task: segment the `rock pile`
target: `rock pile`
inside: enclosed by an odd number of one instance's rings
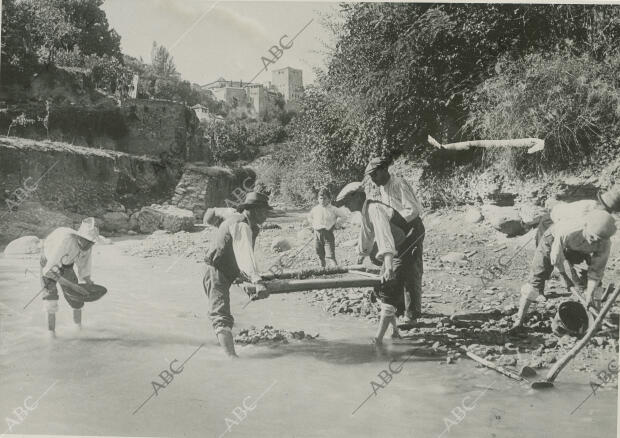
[[[314,340],[320,335],[317,333],[313,335],[308,334],[303,331],[290,331],[275,329],[269,325],[265,325],[261,330],[253,326],[248,329],[241,330],[239,334],[235,338],[235,342],[239,344],[254,344],[287,343],[291,340]]]

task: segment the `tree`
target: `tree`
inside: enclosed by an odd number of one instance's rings
[[[72,47],[71,41],[79,31],[69,20],[62,10],[56,6],[55,1],[51,0],[30,0],[23,3],[33,9],[33,30],[38,47],[37,52],[42,63],[49,65],[53,63],[57,52],[61,50],[70,50]]]
[[[68,43],[69,46],[76,46],[80,48],[81,52],[87,55],[94,54],[100,56],[108,55],[116,58],[122,61],[122,55],[120,49],[120,36],[114,29],[110,29],[105,12],[100,8],[104,0],[55,0],[56,6],[63,11],[68,21],[74,26],[77,31],[73,34]]]
[[[530,52],[543,50],[554,51],[565,46],[577,54],[592,50],[594,43],[598,42],[596,57],[620,43],[620,22],[617,9],[610,6],[554,5],[463,4],[356,3],[341,5],[345,23],[336,27],[337,37],[322,84],[327,90],[360,97],[362,114],[375,116],[379,122],[381,134],[389,147],[396,151],[423,151],[424,138],[430,133],[449,138],[458,136],[460,125],[467,112],[464,104],[480,82],[495,74],[495,64],[503,55],[516,60]]]
[[[158,45],[154,40],[151,52],[151,65],[155,75],[165,78],[173,77],[177,75],[177,73],[173,58],[168,51],[163,45]]]

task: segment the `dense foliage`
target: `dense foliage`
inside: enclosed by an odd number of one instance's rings
[[[550,146],[542,163],[569,165],[582,159],[581,154],[594,148],[609,127],[618,126],[613,103],[617,101],[617,51],[620,44],[620,8],[600,5],[456,4],[357,3],[341,4],[341,15],[325,24],[335,33],[335,44],[328,55],[326,70],[321,74],[317,89],[307,94],[301,103],[299,115],[292,125],[293,139],[304,152],[286,171],[312,166],[329,175],[326,181],[334,183],[359,177],[369,156],[380,153],[395,155],[408,154],[414,158],[429,159],[434,151],[426,145],[426,136],[431,135],[443,142],[466,140],[478,137],[508,138],[528,133],[546,138]],[[307,194],[312,187],[298,189]]]

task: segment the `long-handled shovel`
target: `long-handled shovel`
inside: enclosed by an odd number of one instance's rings
[[[460,350],[464,353],[470,358],[486,367],[494,370],[512,379],[519,381],[525,381],[530,384],[530,382],[522,376],[514,372],[510,371],[483,358],[475,354],[464,347],[460,347]],[[529,366],[528,369],[525,374],[529,374]]]
[[[611,295],[598,315],[593,324],[583,338],[577,343],[573,347],[568,353],[557,362],[555,364],[549,371],[544,381],[533,382],[530,386],[534,389],[548,388],[553,387],[553,383],[555,379],[561,371],[577,354],[590,340],[597,331],[604,318],[613,305],[620,294],[620,287],[617,287]]]

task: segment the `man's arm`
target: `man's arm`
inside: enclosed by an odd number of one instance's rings
[[[57,275],[52,271],[55,271],[63,265],[63,261],[67,264],[74,262],[66,259],[70,246],[67,240],[62,241],[52,242],[45,242],[49,244],[46,247],[47,251],[43,252],[46,258],[46,265],[42,268],[41,275],[54,280]]]
[[[374,240],[377,244],[378,250],[377,257],[380,261],[384,255],[388,254],[392,255],[396,254],[396,248],[390,225],[390,218],[388,208],[380,204],[371,204],[368,209],[368,215],[374,231]]]
[[[410,185],[402,176],[399,180],[399,187],[400,191],[401,203],[403,208],[402,215],[408,222],[415,218],[422,214],[422,209],[421,204],[417,198],[413,189]]]
[[[243,222],[232,223],[230,227],[230,233],[232,237],[232,244],[236,260],[240,270],[254,283],[260,281],[260,276],[257,269],[254,254],[252,242],[252,234],[250,226]]]
[[[609,240],[605,240],[600,243],[600,248],[596,252],[592,254],[591,261],[588,268],[588,277],[586,293],[586,298],[587,302],[590,302],[594,291],[601,281],[604,275],[604,271],[606,267],[610,253],[611,243]]]

